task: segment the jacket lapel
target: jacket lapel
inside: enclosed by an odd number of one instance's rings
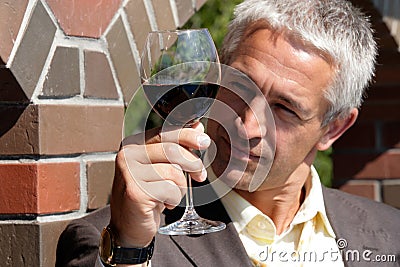
[[[249,259],[233,224],[234,223],[228,223],[227,228],[222,231],[214,233],[196,236],[171,236],[171,238],[175,244],[179,247],[194,264],[196,266],[202,266],[206,267],[215,266],[251,266]]]
[[[217,200],[209,204],[197,207],[196,210],[201,217],[212,220],[222,221],[227,225],[226,229],[219,232],[202,235],[180,236],[171,236],[172,241],[174,242],[190,261],[194,263],[195,266],[203,266],[207,267],[214,266],[252,266],[248,256],[245,250],[234,226],[220,201]],[[176,208],[173,213],[166,212],[165,220],[167,224],[179,219],[183,212],[182,208],[178,213]]]

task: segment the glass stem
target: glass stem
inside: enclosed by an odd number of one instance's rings
[[[191,178],[188,172],[185,172],[185,174],[187,182],[186,204],[186,208],[184,213],[184,217],[187,219],[197,219],[200,217],[199,216],[195,210],[194,205],[193,197],[192,182]],[[202,160],[203,158],[204,151],[198,150],[194,150],[193,152]]]
[[[187,185],[186,202],[186,209],[189,211],[193,211],[194,209],[193,198],[192,183],[191,178],[189,174],[190,173],[185,172],[185,174],[187,181]]]

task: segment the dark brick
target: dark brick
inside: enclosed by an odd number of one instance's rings
[[[114,175],[114,169],[115,164],[114,161],[88,161],[87,164],[87,173],[88,195],[88,209],[91,210],[103,207],[109,203],[109,199]]]
[[[382,186],[383,198],[383,202],[384,202],[397,208],[400,208],[400,180],[398,180],[388,183],[384,182]]]
[[[79,57],[79,51],[77,48],[65,47],[57,47],[54,54],[47,74],[45,80],[43,87],[41,96],[48,97],[60,97],[64,98],[74,96],[80,94],[80,80]]]
[[[38,117],[38,105],[4,105],[0,107],[0,150],[2,155],[39,154],[39,137],[38,130],[39,132]]]
[[[118,95],[116,86],[111,71],[109,63],[104,53],[85,50],[84,53],[85,83],[85,89],[84,96],[91,98],[118,99]]]
[[[143,49],[148,34],[151,30],[151,26],[149,20],[143,0],[130,0],[126,5],[124,9],[127,15],[128,23],[129,21],[131,31],[134,37],[137,48],[140,54]]]
[[[129,41],[127,35],[126,31],[121,18],[118,18],[112,26],[106,37],[110,53],[112,64],[115,68],[118,80],[121,87],[124,98],[124,103],[129,103],[135,91],[139,88],[140,84],[139,72],[137,63],[139,62],[134,58]]]
[[[400,150],[391,150],[381,154],[375,153],[338,153],[336,150],[333,157],[334,175],[336,180],[353,178],[366,179],[393,179],[400,178]]]
[[[56,27],[43,6],[41,1],[37,1],[36,7],[35,7],[23,37],[17,51],[14,59],[10,68],[17,79],[26,96],[30,99],[33,93],[43,69],[44,65],[49,53],[50,48],[53,42],[54,36],[56,31]]]

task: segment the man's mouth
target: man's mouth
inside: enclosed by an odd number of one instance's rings
[[[251,151],[249,147],[245,147],[245,146],[229,142],[229,141],[224,138],[223,139],[226,143],[227,146],[230,147],[231,153],[231,155],[233,158],[245,161],[259,161],[261,157],[256,153]]]

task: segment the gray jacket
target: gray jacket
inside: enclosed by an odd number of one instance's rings
[[[342,256],[346,266],[400,266],[400,211],[387,205],[352,195],[333,189],[323,188],[323,192],[327,215],[338,239],[346,239],[339,245],[343,247]],[[220,200],[197,208],[196,209],[200,215],[210,219],[224,221],[228,227],[223,231],[211,234],[194,236],[172,236],[156,235],[155,248],[152,260],[152,267],[162,266],[167,267],[202,266],[206,267],[237,266],[241,267],[252,266],[243,246],[235,229]],[[107,207],[96,211],[85,217],[71,222],[60,237],[57,249],[57,261],[56,266],[98,266],[98,246],[101,230],[108,224],[110,217],[110,211]],[[183,209],[178,207],[171,211],[166,211],[161,223],[170,223],[180,218]],[[394,257],[396,258],[396,262],[387,262]],[[386,262],[375,262],[377,259],[386,260]]]

